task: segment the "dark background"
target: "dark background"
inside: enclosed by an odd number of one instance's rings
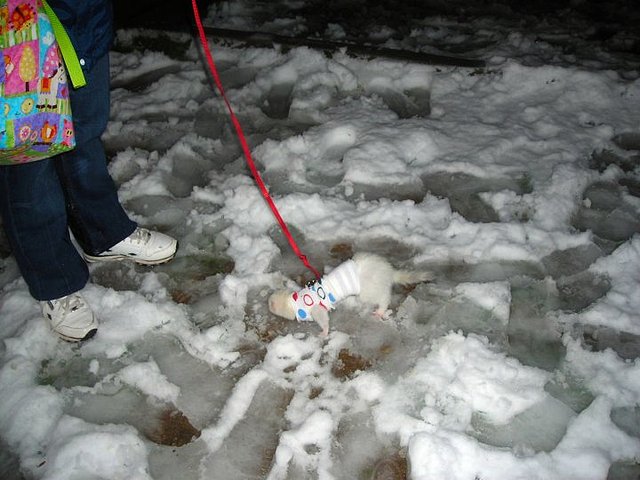
[[[409,36],[415,26],[423,26],[425,17],[445,16],[469,34],[474,27],[471,21],[480,18],[487,19],[490,25],[493,21],[501,31],[537,32],[541,26],[556,35],[580,38],[586,49],[597,46],[616,54],[622,53],[629,59],[640,58],[640,0],[405,0],[307,0],[293,9],[294,3],[283,0],[253,0],[244,4],[252,11],[249,24],[256,25],[256,31],[262,31],[264,25],[274,25],[273,20],[281,18],[304,18],[303,37],[323,40],[329,23],[339,24],[347,35],[341,40],[353,45],[372,44],[371,31],[383,24],[394,31],[393,38],[400,40]],[[115,28],[145,28],[169,32],[175,31],[195,33],[191,0],[114,0]],[[233,3],[220,0],[197,0],[201,18],[206,18],[211,4]],[[210,26],[218,28],[228,28],[223,19]],[[266,33],[294,36],[292,32],[281,30]]]
[[[410,24],[412,19],[421,19],[428,16],[440,15],[453,16],[462,22],[467,18],[482,16],[518,19],[524,24],[542,19],[549,19],[557,22],[574,15],[595,24],[606,24],[636,31],[640,28],[640,1],[636,0],[420,0],[416,1],[380,0],[308,0],[303,8],[297,10],[294,14],[304,17],[309,25],[317,26],[318,31],[323,31],[327,23],[336,23],[348,28],[365,30],[371,23],[386,24],[396,27]],[[169,31],[183,31],[193,26],[191,0],[156,1],[146,0],[113,0],[117,28],[137,27],[161,29]],[[279,17],[293,16],[291,8],[282,0],[256,0],[252,2],[258,11],[263,10],[274,19]],[[206,16],[209,6],[222,0],[197,0],[202,17]],[[257,19],[259,24],[268,18]]]
[[[394,31],[391,38],[401,40],[409,37],[414,27],[423,28],[427,17],[445,17],[456,25],[467,37],[473,37],[474,20],[482,18],[488,21],[482,25],[494,25],[503,34],[510,31],[525,33],[546,30],[558,38],[569,37],[579,39],[584,57],[600,49],[616,55],[623,54],[628,61],[640,60],[640,0],[420,0],[416,1],[378,0],[307,0],[301,4],[284,0],[253,0],[244,3],[252,17],[248,24],[255,25],[258,32],[267,26],[273,27],[276,19],[304,18],[303,33],[297,36],[323,41],[329,24],[339,24],[346,34],[342,41],[351,45],[370,45],[376,42],[369,34],[383,24]],[[195,32],[191,0],[114,0],[115,28],[145,28],[169,32]],[[196,0],[203,20],[207,17],[211,4],[234,4],[220,0]],[[291,31],[281,29],[265,33],[294,36]],[[229,28],[221,17],[210,27]],[[463,55],[468,52],[447,51]],[[439,45],[431,45],[437,50]]]
[[[158,1],[146,0],[113,0],[116,28],[149,28],[170,31],[184,31],[192,28],[193,22],[192,4],[191,0]],[[197,0],[200,13],[203,19],[206,15],[210,4],[214,3],[214,0]]]

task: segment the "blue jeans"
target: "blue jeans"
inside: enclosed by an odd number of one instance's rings
[[[131,234],[136,229],[136,223],[129,219],[119,202],[116,189],[107,169],[106,158],[101,138],[109,117],[109,68],[108,55],[104,55],[86,75],[87,86],[77,90],[70,89],[71,103],[77,147],[70,152],[55,157],[21,165],[0,166],[0,212],[4,229],[21,272],[33,297],[38,300],[56,299],[84,288],[89,276],[87,265],[71,242],[69,228],[84,252],[95,255],[108,249]]]

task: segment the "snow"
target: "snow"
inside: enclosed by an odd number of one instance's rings
[[[0,242],[0,476],[7,479],[268,479],[271,480],[385,478],[485,480],[544,479],[544,480],[637,478],[640,463],[640,59],[637,56],[637,11],[618,1],[596,21],[587,16],[591,2],[572,2],[561,14],[531,16],[531,10],[514,11],[503,3],[483,7],[455,3],[417,17],[409,5],[375,16],[374,9],[365,34],[376,45],[485,59],[485,69],[356,57],[341,49],[329,55],[306,47],[259,47],[213,39],[210,44],[232,107],[239,118],[262,176],[301,249],[318,270],[329,270],[357,251],[376,251],[398,267],[433,271],[434,281],[394,291],[389,320],[379,320],[357,301],[345,301],[333,313],[327,339],[318,336],[319,328],[274,317],[268,312],[267,297],[274,289],[299,285],[313,276],[294,255],[250,175],[223,102],[212,86],[191,35],[139,29],[120,30],[112,53],[112,117],[104,138],[120,199],[136,222],[174,235],[181,244],[175,260],[153,268],[121,263],[91,265],[92,281],[83,291],[101,322],[96,337],[78,346],[58,341],[40,316],[4,240]],[[277,34],[315,33],[341,42],[358,35],[356,18],[344,16],[317,27],[308,11],[312,2],[218,2],[206,15],[208,24]],[[412,11],[410,26],[399,23],[400,12]]]

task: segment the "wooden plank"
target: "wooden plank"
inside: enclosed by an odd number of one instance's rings
[[[268,47],[279,44],[295,47],[305,46],[310,48],[332,52],[343,49],[349,54],[367,57],[379,57],[433,65],[466,67],[471,68],[481,68],[486,66],[484,60],[432,54],[421,52],[380,47],[370,45],[358,44],[322,39],[293,37],[269,33],[209,27],[205,26],[204,29],[206,34],[211,37],[243,41],[253,46]]]

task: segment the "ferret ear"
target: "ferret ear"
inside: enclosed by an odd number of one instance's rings
[[[293,280],[287,278],[284,282],[284,288],[288,289],[292,291],[297,291],[301,289],[301,287]]]
[[[274,281],[272,285],[275,291],[281,290],[296,291],[301,288],[291,279],[283,275],[279,274]]]
[[[277,291],[278,290],[298,290],[298,288],[293,280],[277,269],[277,265],[274,265],[274,270],[270,276],[271,281],[270,283],[270,287]]]

